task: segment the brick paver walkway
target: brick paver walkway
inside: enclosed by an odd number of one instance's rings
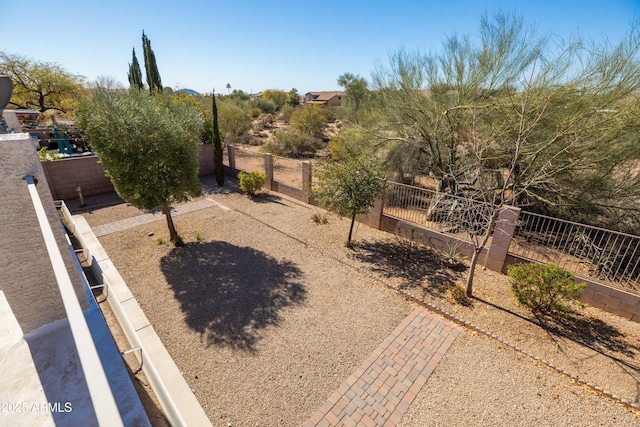
[[[459,326],[423,308],[416,308],[396,329],[331,396],[303,426],[395,426],[409,407],[447,350],[462,330]]]
[[[136,227],[145,224],[157,221],[164,220],[164,216],[159,212],[153,212],[102,225],[93,227],[94,234],[99,237],[124,230]],[[209,199],[199,200],[182,204],[172,208],[172,216],[175,216],[191,212],[218,205],[219,204]]]

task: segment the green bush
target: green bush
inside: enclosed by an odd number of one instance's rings
[[[266,174],[264,173],[255,171],[248,173],[241,171],[238,175],[240,183],[240,187],[246,194],[250,196],[254,196],[264,185],[266,181]]]
[[[273,154],[286,157],[313,157],[319,149],[323,147],[323,142],[317,138],[294,131],[280,131],[274,133],[274,139],[264,146],[264,150]]]
[[[574,311],[570,304],[576,302],[580,297],[582,292],[586,286],[586,283],[576,283],[572,273],[553,264],[522,264],[508,268],[508,274],[511,279],[511,287],[519,303],[529,307],[535,315],[541,314],[558,315]]]

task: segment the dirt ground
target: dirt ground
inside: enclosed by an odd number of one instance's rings
[[[587,306],[579,314],[561,322],[535,317],[525,308],[517,305],[505,275],[478,269],[474,283],[474,297],[461,303],[453,297],[455,290],[463,285],[467,272],[466,267],[456,270],[443,267],[436,253],[396,236],[358,225],[355,246],[348,250],[343,244],[348,222],[329,215],[328,225],[315,225],[310,217],[322,211],[270,192],[252,200],[240,195],[234,179],[222,191],[205,179],[204,197],[210,197],[230,207],[230,212],[212,208],[176,217],[176,224],[194,255],[193,262],[203,262],[225,248],[237,251],[240,258],[247,256],[274,266],[295,255],[296,264],[307,277],[317,271],[324,272],[319,278],[326,288],[331,265],[346,269],[348,276],[362,278],[369,286],[335,289],[330,293],[349,291],[341,296],[349,302],[345,310],[364,306],[381,314],[391,307],[401,308],[400,300],[379,300],[385,308],[374,309],[374,303],[366,299],[368,289],[390,289],[402,299],[410,298],[442,311],[523,354],[537,358],[563,375],[597,394],[603,390],[628,402],[640,403],[640,343],[638,324]],[[183,363],[199,400],[207,402],[207,390],[214,391],[215,400],[204,404],[213,420],[231,419],[233,414],[216,406],[222,401],[232,402],[232,396],[242,393],[278,400],[288,387],[249,389],[237,386],[256,380],[265,364],[281,364],[284,359],[276,357],[283,342],[297,343],[300,337],[288,335],[287,328],[309,319],[295,314],[298,309],[295,301],[287,302],[282,312],[287,319],[275,329],[267,325],[265,340],[251,341],[264,334],[251,335],[222,328],[223,335],[208,335],[213,341],[205,340],[202,349],[212,360],[233,361],[243,367],[243,378],[238,370],[228,377],[229,383],[211,383],[216,368],[202,363],[193,365],[184,349],[189,339],[202,340],[187,329],[180,333],[173,326],[188,320],[177,306],[177,315],[169,311],[184,290],[180,278],[165,268],[169,261],[183,272],[198,271],[202,267],[185,265],[186,258],[174,256],[171,247],[155,243],[154,238],[166,234],[163,222],[124,232],[106,236],[100,239],[153,323],[179,365]],[[141,214],[137,209],[122,203],[105,207],[117,199],[87,200],[93,209],[83,212],[90,225],[94,226]],[[290,379],[299,384],[298,393],[307,393],[297,408],[299,420],[322,400],[315,391],[321,383],[329,391],[336,381],[322,382],[326,366],[317,359],[314,366],[323,367],[309,384]],[[366,349],[349,353],[349,363],[339,367],[340,375],[345,375]],[[322,359],[334,362],[345,357],[344,350],[335,346]],[[259,346],[257,353],[227,346],[227,340]],[[250,245],[272,255],[265,259],[242,249]],[[274,232],[285,240],[260,243],[263,237]],[[265,371],[264,375],[274,375],[275,382],[281,371]],[[332,320],[313,314],[314,322]],[[234,242],[232,247],[221,246],[221,241]],[[398,313],[388,319],[390,325],[398,318]],[[166,326],[167,319],[176,315],[176,319]],[[370,337],[372,343],[385,333]],[[309,345],[308,336],[299,343]],[[167,299],[162,302],[157,297],[165,294]],[[325,330],[336,332],[328,323]],[[306,292],[321,292],[321,287]],[[287,398],[293,403],[295,393]],[[225,379],[228,372],[218,374]]]

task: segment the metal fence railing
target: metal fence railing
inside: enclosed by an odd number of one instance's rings
[[[527,212],[521,212],[509,253],[532,261],[544,263],[553,263],[584,277],[590,277],[603,282],[616,283],[626,288],[640,290],[640,237]]]
[[[493,206],[469,198],[465,198],[390,181],[387,183],[383,211],[383,215],[389,216],[418,224],[433,230],[454,235],[459,238],[470,242],[471,236],[484,234],[488,223],[493,212]]]

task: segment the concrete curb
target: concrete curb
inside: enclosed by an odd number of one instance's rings
[[[84,217],[76,215],[66,219],[73,223],[72,227],[75,236],[79,241],[94,274],[99,283],[105,285],[105,295],[131,347],[141,349],[134,352],[171,425],[176,426],[208,426],[212,425],[198,401],[151,324]]]

